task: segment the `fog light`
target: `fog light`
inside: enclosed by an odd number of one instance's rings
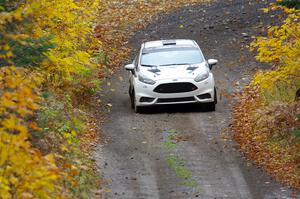
[[[211,97],[212,96],[208,93],[200,95],[196,96],[200,99],[210,99]]]
[[[140,102],[145,102],[149,103],[154,101],[155,99],[156,98],[142,97],[140,98]]]

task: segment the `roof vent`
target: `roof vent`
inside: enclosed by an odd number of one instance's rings
[[[176,45],[176,41],[174,40],[164,40],[163,43],[164,46],[172,45]]]

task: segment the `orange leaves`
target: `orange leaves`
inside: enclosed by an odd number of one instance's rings
[[[254,90],[248,87],[243,93],[239,95],[238,103],[235,105],[233,115],[233,121],[231,125],[231,128],[234,133],[234,137],[247,158],[252,160],[272,175],[278,180],[289,186],[300,188],[300,169],[299,155],[300,153],[300,147],[298,138],[294,137],[291,133],[293,129],[300,129],[300,120],[296,119],[300,112],[300,102],[295,102],[291,104],[283,103],[278,103],[268,107],[263,106],[260,101],[259,96],[259,90]]]
[[[35,122],[29,122],[28,127],[33,130],[38,130],[36,131],[40,130],[40,129]]]
[[[294,102],[295,94],[300,84],[300,70],[299,66],[300,62],[300,39],[299,35],[300,31],[300,12],[283,8],[287,14],[287,18],[281,26],[269,27],[267,37],[258,37],[251,45],[252,50],[258,51],[257,59],[262,62],[266,62],[273,65],[273,69],[268,71],[260,71],[255,74],[254,78],[247,89],[242,93],[238,95],[238,104],[234,107],[232,127],[234,134],[234,138],[238,142],[239,146],[246,156],[271,174],[278,180],[288,185],[300,189],[300,167],[299,158],[300,150],[299,139],[292,135],[293,129],[300,129],[300,120],[296,119],[300,112],[300,101]],[[265,9],[264,11],[274,10],[280,8],[274,5],[269,9]]]

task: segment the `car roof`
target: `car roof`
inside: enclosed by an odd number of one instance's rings
[[[177,39],[173,40],[165,40],[149,41],[144,43],[143,46],[144,49],[157,48],[177,47],[198,47],[197,43],[193,40],[183,39]]]

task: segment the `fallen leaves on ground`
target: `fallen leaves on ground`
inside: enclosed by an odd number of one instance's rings
[[[270,7],[263,10],[266,12],[277,10],[281,11],[279,18],[283,23],[278,26],[272,26],[268,27],[266,36],[258,36],[251,44],[251,50],[257,52],[256,59],[264,64],[268,63],[272,66],[271,69],[257,72],[247,88],[241,93],[237,95],[237,102],[234,107],[233,120],[231,128],[234,133],[234,137],[245,156],[264,169],[278,180],[286,185],[300,189],[300,122],[299,118],[300,112],[300,101],[295,99],[296,93],[300,85],[300,70],[299,66],[300,62],[300,39],[299,35],[300,31],[300,10],[291,9],[286,7],[282,7],[277,4],[283,1],[278,0],[278,3],[271,3]]]
[[[130,37],[137,31],[144,28],[154,19],[155,19],[158,13],[166,13],[184,6],[189,6],[203,2],[210,2],[210,0],[192,0],[187,2],[183,0],[167,1],[152,0],[146,1],[134,1],[130,0],[114,1],[101,0],[103,6],[101,15],[99,17],[95,32],[96,37],[101,41],[102,45],[101,50],[102,48],[106,57],[107,55],[107,62],[104,64],[109,67],[105,67],[106,75],[118,69],[125,60],[127,60],[131,51],[128,45]],[[101,71],[100,77],[105,76]]]

